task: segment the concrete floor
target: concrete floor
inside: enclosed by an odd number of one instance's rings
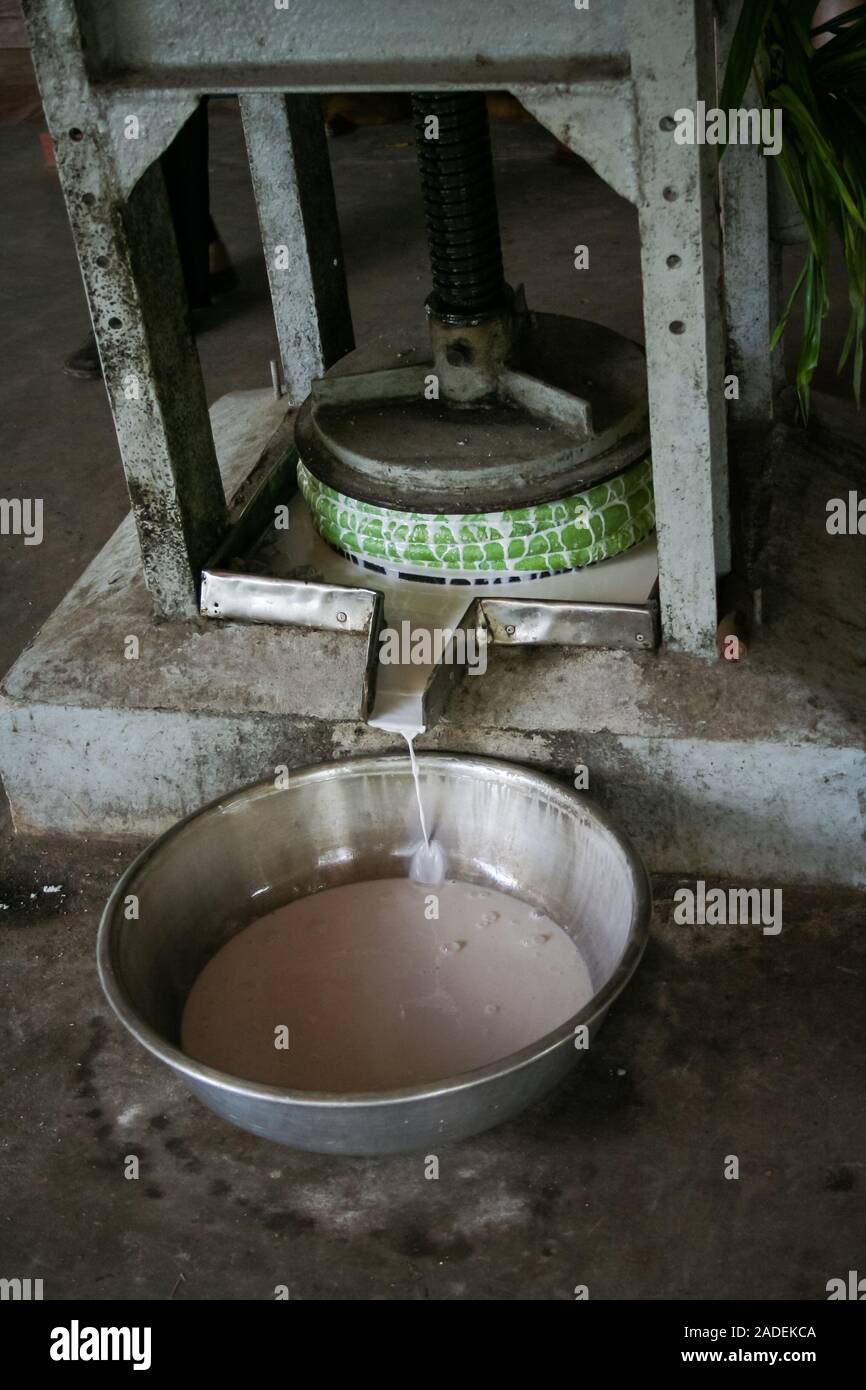
[[[633,985],[610,1016],[589,1057],[554,1096],[509,1126],[441,1154],[439,1182],[425,1181],[423,1159],[328,1160],[272,1147],[213,1118],[116,1026],[101,999],[92,962],[95,925],[110,885],[134,850],[126,843],[14,841],[6,831],[0,843],[5,1059],[0,1088],[3,1181],[0,1185],[0,1275],[44,1278],[46,1297],[269,1298],[281,1282],[298,1298],[572,1298],[575,1284],[588,1283],[591,1297],[823,1298],[827,1280],[862,1265],[866,1120],[862,1103],[864,899],[855,895],[785,891],[785,930],[775,939],[749,927],[688,929],[670,924],[670,882],[661,883],[651,946]],[[9,665],[122,517],[128,505],[103,388],[63,377],[59,361],[84,335],[88,323],[55,173],[42,165],[36,125],[0,128],[0,166],[17,199],[3,201],[5,308],[3,496],[44,496],[47,535],[39,548],[5,538],[0,547],[0,666]],[[572,308],[640,338],[637,236],[632,211],[576,161],[557,159],[550,137],[532,125],[496,129],[506,265],[539,309]],[[357,337],[385,322],[415,322],[428,280],[410,132],[393,126],[358,132],[332,145]],[[233,109],[223,105],[213,115],[214,214],[242,274],[242,290],[217,313],[200,343],[210,400],[230,389],[265,385],[274,337],[239,127]],[[592,269],[575,283],[571,249],[579,240],[593,247]],[[141,1159],[139,1182],[122,1177],[127,1154]],[[728,1154],[740,1156],[740,1181],[722,1177]],[[842,313],[830,325],[831,341],[842,332]],[[539,264],[539,225],[548,251]]]
[[[828,1279],[862,1267],[862,1235],[866,1218],[866,1113],[862,1101],[866,951],[862,897],[786,891],[784,931],[774,939],[751,927],[690,929],[670,923],[671,882],[660,883],[651,944],[633,983],[612,1011],[589,1053],[558,1091],[514,1122],[441,1152],[439,1181],[425,1179],[424,1155],[372,1160],[321,1157],[280,1148],[233,1129],[206,1110],[122,1031],[102,1000],[92,960],[98,910],[128,853],[103,845],[28,842],[0,891],[10,908],[3,936],[3,1166],[0,1270],[44,1279],[45,1298],[271,1298],[276,1284],[288,1284],[293,1299],[572,1299],[575,1284],[587,1284],[591,1298],[822,1299]],[[726,1156],[739,1156],[740,1179],[723,1178]],[[139,1180],[123,1178],[126,1156],[140,1158]]]

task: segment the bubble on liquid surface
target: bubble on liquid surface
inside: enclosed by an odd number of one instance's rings
[[[522,945],[529,947],[530,946],[538,947],[543,946],[546,942],[550,940],[550,934],[536,933],[522,940]]]
[[[466,941],[456,940],[451,942],[443,944],[440,949],[443,954],[456,954],[465,948]]]
[[[535,920],[541,920],[545,914],[539,909],[536,908],[531,910],[530,916]]]
[[[478,920],[476,924],[477,928],[487,928],[499,920],[500,913],[491,910],[484,913]]]
[[[496,1004],[487,1004],[484,1009],[485,1015],[494,1015],[500,1012],[500,1005]]]

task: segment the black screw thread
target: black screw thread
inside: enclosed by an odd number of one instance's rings
[[[484,95],[477,93],[426,93],[412,96],[413,111],[436,307],[447,313],[470,316],[499,307],[504,301],[505,289],[487,111]],[[438,138],[426,138],[428,116],[438,119]]]

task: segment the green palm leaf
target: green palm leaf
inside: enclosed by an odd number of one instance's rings
[[[838,370],[851,361],[853,392],[859,406],[864,360],[866,319],[866,4],[855,5],[815,31],[810,27],[817,0],[744,0],[730,51],[720,101],[725,110],[739,106],[753,70],[764,106],[783,110],[783,148],[778,157],[780,168],[803,216],[808,242],[805,261],[773,334],[771,346],[775,349],[788,327],[795,304],[802,300],[803,322],[794,381],[802,415],[808,417],[810,384],[820,357],[823,320],[829,308],[828,279],[831,234],[838,236],[846,264],[850,318]],[[830,39],[816,50],[812,42],[816,33],[829,34]]]

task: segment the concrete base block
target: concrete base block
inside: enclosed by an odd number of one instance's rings
[[[570,779],[578,763],[589,768],[590,790],[614,812],[654,870],[722,875],[745,885],[798,882],[866,887],[866,760],[863,731],[866,618],[862,604],[866,550],[862,537],[827,535],[826,501],[846,494],[857,459],[850,451],[792,436],[786,444],[763,595],[765,620],[744,663],[713,662],[664,651],[645,654],[550,648],[494,648],[486,675],[466,678],[440,724],[417,742],[420,748],[473,752],[539,765]],[[274,769],[399,747],[401,740],[363,725],[357,718],[364,643],[335,634],[240,624],[155,622],[141,577],[132,518],[124,522],[9,672],[0,691],[0,767],[18,831],[137,836],[155,834],[210,799],[245,782],[274,777]],[[265,391],[225,396],[211,411],[217,450],[229,494],[241,483],[286,410]],[[139,658],[126,659],[129,636],[138,637]]]

